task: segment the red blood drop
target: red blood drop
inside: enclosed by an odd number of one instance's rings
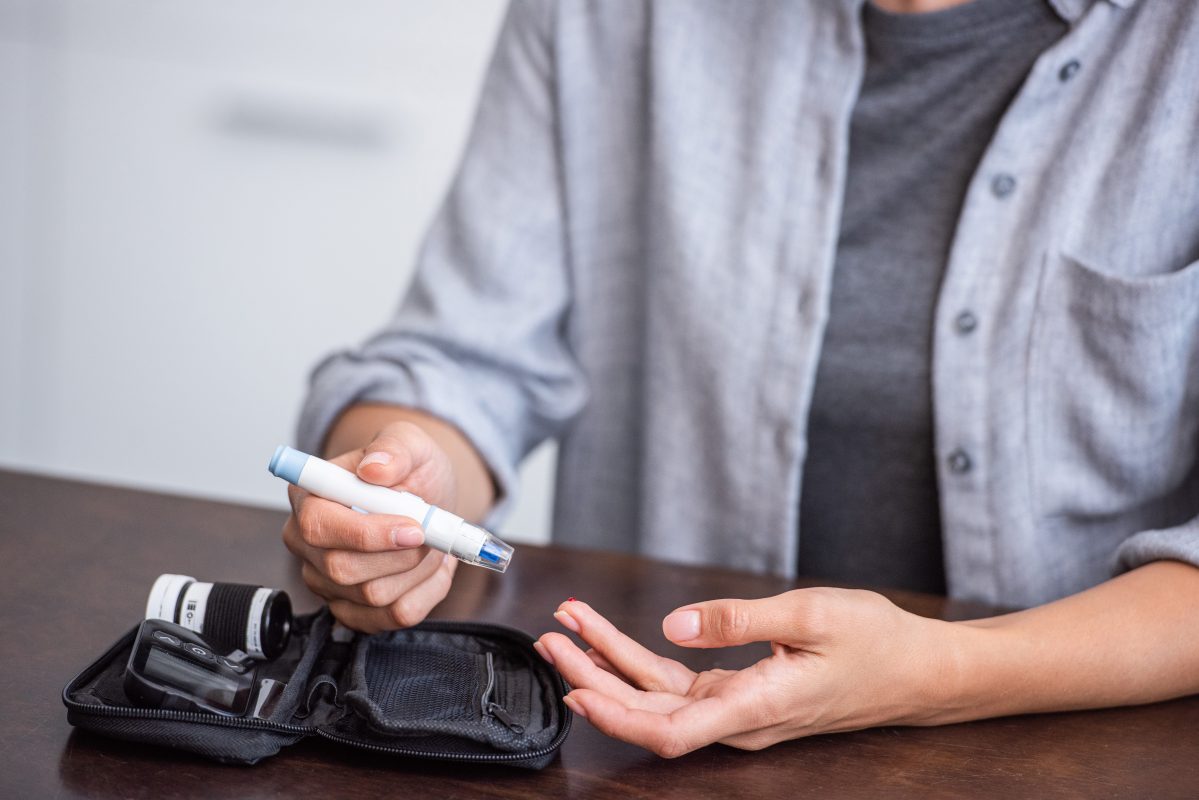
[[[576,600],[576,598],[572,596],[570,597],[568,597],[567,600],[568,602],[572,602]]]

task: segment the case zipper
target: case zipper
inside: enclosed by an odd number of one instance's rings
[[[234,728],[257,729],[266,729],[278,732],[309,734],[314,729],[286,723],[272,722],[258,718],[232,717],[209,713],[193,712],[164,709],[130,708],[85,704],[64,697],[64,704],[70,709],[84,715],[146,719],[161,719],[190,722]]]
[[[572,718],[564,716],[562,729],[552,742],[539,750],[525,753],[465,754],[450,754],[386,746],[362,742],[320,729],[315,729],[318,735],[336,742],[360,749],[441,761],[500,762],[519,762],[535,760],[550,754],[559,748],[571,729]]]
[[[513,732],[519,735],[524,733],[524,726],[518,723],[501,704],[491,699],[495,686],[495,674],[493,653],[489,651],[485,653],[488,681],[481,698],[481,704],[484,715],[493,717],[501,724]]]
[[[515,721],[505,708],[494,702],[490,702],[487,707],[487,713],[491,716],[495,717],[503,725],[519,735],[524,733],[524,726]]]

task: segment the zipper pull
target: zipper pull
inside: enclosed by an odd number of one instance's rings
[[[503,725],[519,735],[524,733],[524,727],[515,721],[507,711],[507,710],[495,702],[490,702],[487,709],[488,714],[499,720]]]

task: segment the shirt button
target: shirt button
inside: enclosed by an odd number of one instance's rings
[[[1075,76],[1081,68],[1081,63],[1077,60],[1072,59],[1062,66],[1059,72],[1059,78],[1061,82],[1067,82]]]
[[[992,178],[991,187],[993,194],[997,197],[1002,198],[1006,197],[1012,193],[1016,186],[1016,179],[1011,175],[1006,173],[1002,173]]]
[[[978,319],[971,311],[966,310],[959,313],[956,317],[954,323],[956,331],[961,334],[968,334],[974,331],[978,325]]]
[[[959,447],[950,453],[947,460],[950,471],[955,474],[962,475],[970,471],[972,467],[972,461],[967,452]]]

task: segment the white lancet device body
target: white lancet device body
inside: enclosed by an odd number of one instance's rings
[[[271,473],[313,494],[364,513],[376,513],[405,516],[416,520],[424,530],[425,544],[437,550],[450,554],[467,563],[502,572],[506,570],[513,552],[512,547],[482,528],[466,522],[463,518],[428,503],[416,495],[365,482],[352,473],[327,461],[286,446],[278,446],[269,466]]]

